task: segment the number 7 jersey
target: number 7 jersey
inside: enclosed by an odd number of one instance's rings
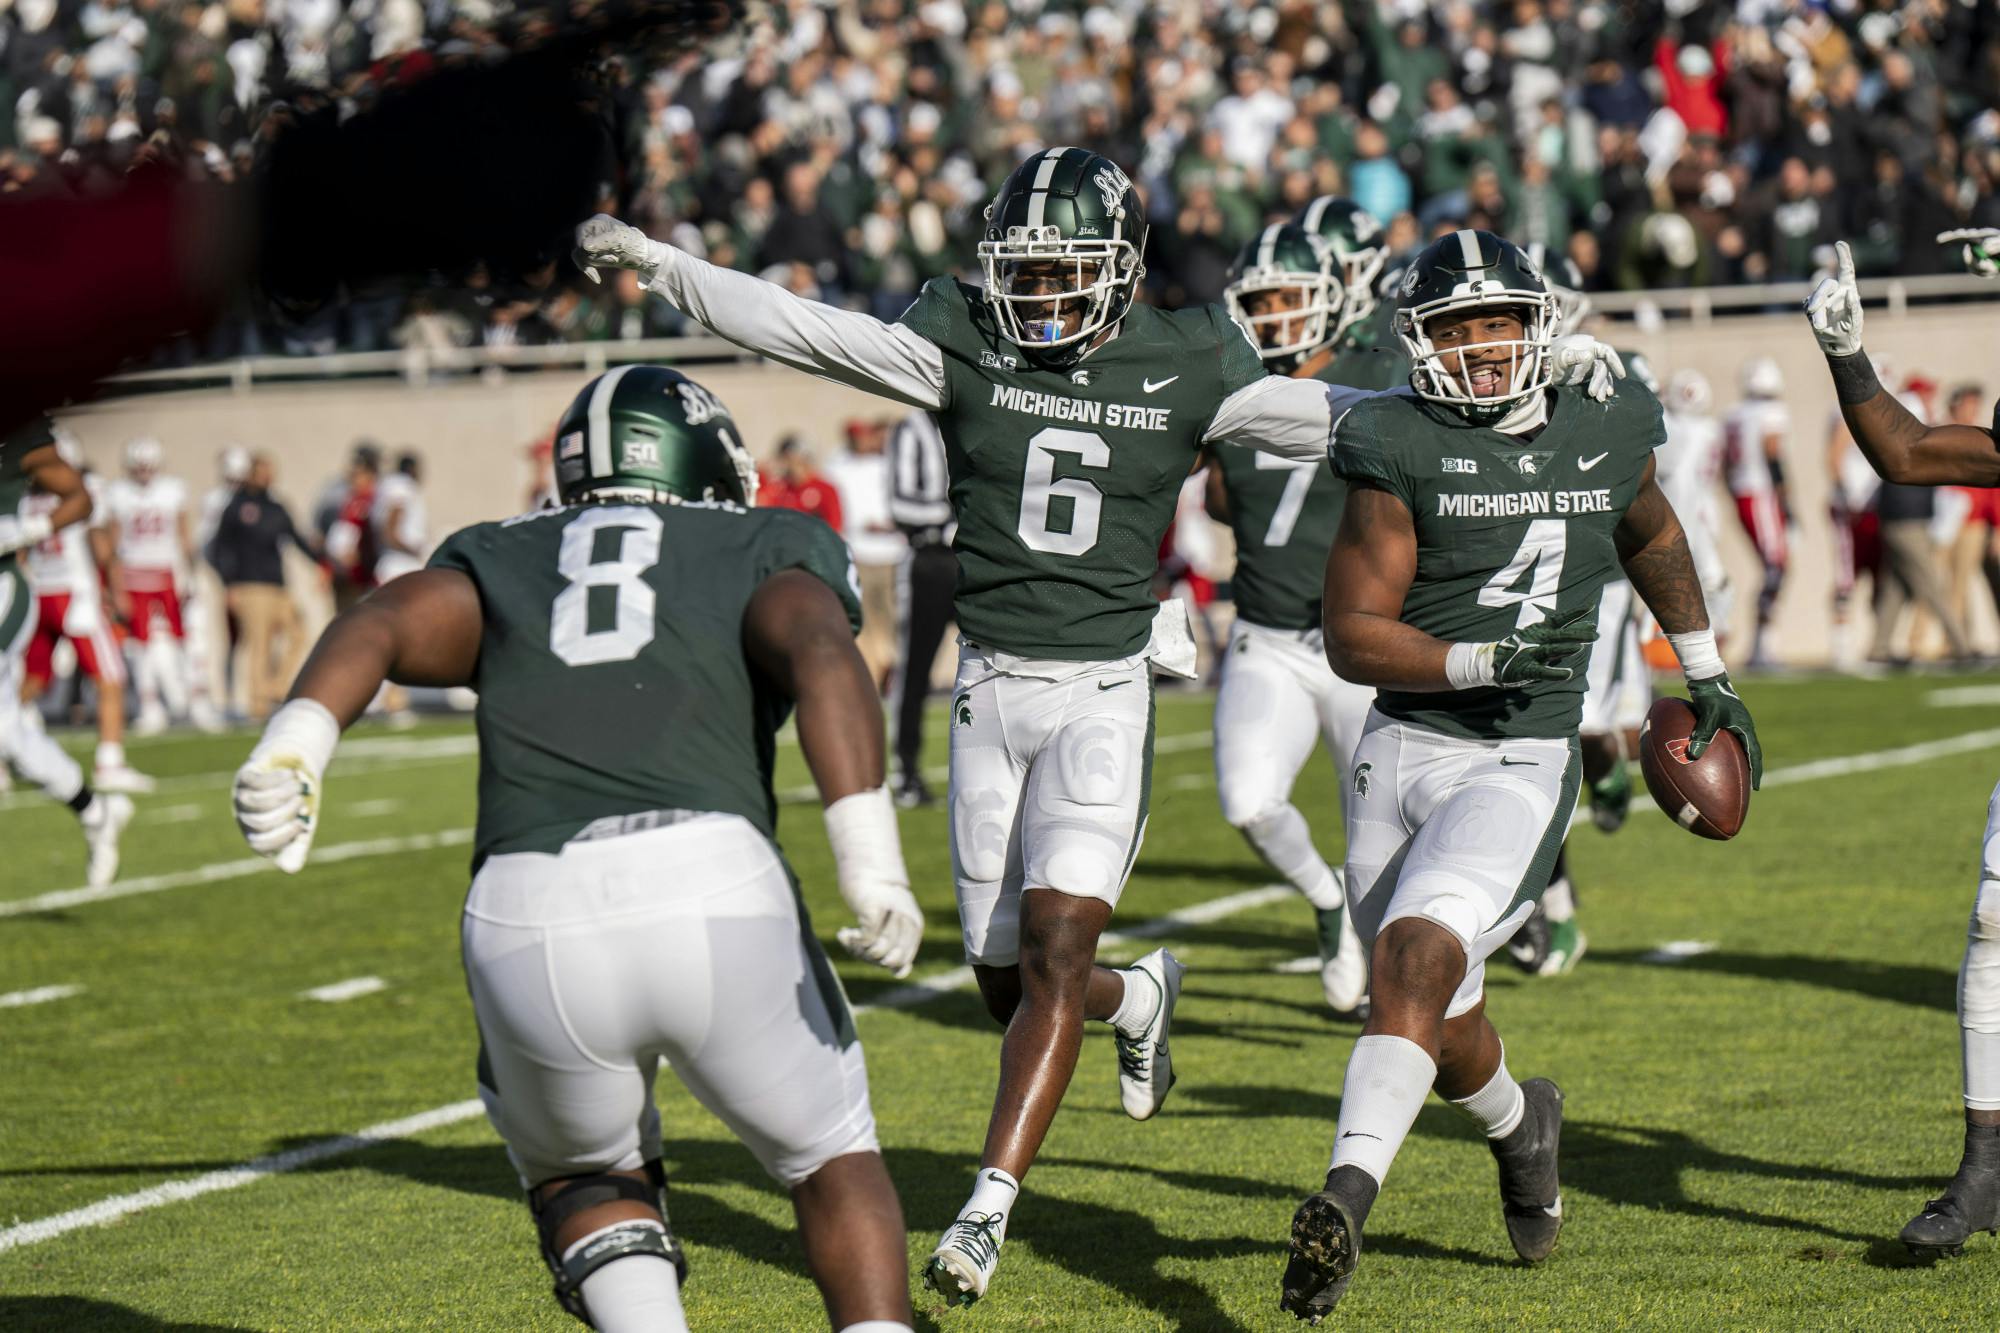
[[[572,505],[462,529],[443,542],[428,565],[465,574],[479,587],[484,625],[475,678],[480,768],[474,867],[497,852],[553,852],[595,819],[666,809],[733,812],[773,837],[777,812],[770,784],[775,735],[792,706],[749,665],[742,644],[743,613],[762,581],[794,567],[817,576],[838,594],[856,630],[861,622],[857,581],[845,543],[818,518],[779,509],[747,510],[728,504],[621,503]]]
[[[1375,486],[1398,497],[1412,514],[1418,545],[1416,572],[1404,601],[1401,621],[1445,641],[1493,642],[1536,622],[1596,608],[1605,582],[1623,576],[1613,534],[1638,491],[1649,457],[1665,437],[1661,404],[1643,385],[1628,377],[1606,403],[1593,402],[1581,389],[1552,389],[1548,421],[1531,440],[1514,438],[1402,391],[1359,403],[1336,423],[1333,459],[1336,471],[1351,484]],[[1570,680],[1516,687],[1416,693],[1381,690],[1376,707],[1392,718],[1454,735],[1483,739],[1567,737],[1578,732],[1586,677],[1580,669]]]
[[[943,405],[935,414],[946,447],[960,569],[955,612],[966,639],[1023,657],[1076,661],[1117,660],[1144,650],[1158,605],[1151,590],[1160,545],[1203,439],[1225,397],[1266,377],[1261,361],[1241,330],[1215,305],[1175,313],[1135,305],[1114,335],[1072,366],[1040,368],[998,331],[981,294],[950,278],[931,281],[900,321],[941,349],[947,379]]]

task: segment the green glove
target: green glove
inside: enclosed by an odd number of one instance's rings
[[[1583,655],[1597,637],[1593,608],[1584,608],[1559,621],[1545,621],[1529,626],[1491,645],[1493,681],[1498,686],[1517,686],[1537,681],[1562,681],[1571,679],[1582,664],[1569,665],[1570,659]]]
[[[1725,674],[1687,682],[1690,698],[1696,713],[1696,721],[1687,750],[1689,759],[1698,759],[1705,751],[1719,730],[1732,731],[1743,744],[1749,763],[1753,790],[1760,788],[1763,768],[1761,750],[1750,713]]]

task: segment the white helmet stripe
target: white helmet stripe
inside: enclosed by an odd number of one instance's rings
[[[1318,233],[1325,214],[1334,197],[1330,195],[1323,195],[1315,198],[1309,205],[1303,219],[1303,225],[1309,232]]]
[[[1057,166],[1069,150],[1066,146],[1049,149],[1039,164],[1030,195],[1026,225],[1033,230],[1044,225],[1048,189]]]
[[[613,471],[609,414],[612,401],[620,381],[634,367],[628,364],[609,371],[598,380],[587,410],[587,441],[590,476],[594,481],[610,476]]]
[[[1275,242],[1283,224],[1271,224],[1265,229],[1260,237],[1256,265],[1260,268],[1268,268],[1274,263],[1274,254]]]
[[[1461,229],[1455,234],[1461,248],[1462,259],[1468,268],[1476,269],[1484,266],[1476,232],[1470,229]]]

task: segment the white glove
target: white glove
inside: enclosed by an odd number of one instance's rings
[[[1968,272],[1983,278],[2000,278],[2000,228],[1962,228],[1941,232],[1936,239],[1939,244],[1963,243],[1962,258]]]
[[[1625,367],[1617,352],[1609,346],[1586,334],[1571,334],[1554,339],[1549,353],[1554,383],[1573,387],[1586,386],[1588,396],[1599,403],[1613,397],[1616,379],[1625,377]]]
[[[669,247],[648,237],[637,228],[601,213],[578,225],[573,260],[593,282],[600,282],[599,268],[636,270],[645,281],[668,259]]]
[[[12,515],[0,515],[0,556],[31,546],[49,537],[53,531],[51,520],[46,514]]]
[[[323,789],[322,774],[340,734],[338,722],[324,706],[307,699],[294,699],[273,715],[257,747],[236,774],[232,795],[235,818],[250,848],[260,855],[273,858],[285,873],[296,873],[304,866],[316,830]]]
[[[825,808],[825,824],[835,860],[839,890],[860,924],[837,931],[838,943],[856,958],[882,966],[898,979],[909,975],[922,938],[925,919],[908,886],[908,876],[901,852],[894,807],[885,786],[848,795]]]
[[[1821,281],[1804,305],[1814,334],[1824,356],[1845,358],[1857,354],[1862,348],[1863,312],[1851,252],[1845,241],[1836,242],[1836,274]]]

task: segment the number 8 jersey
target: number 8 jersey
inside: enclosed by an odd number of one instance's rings
[[[1003,336],[980,293],[948,277],[932,280],[899,321],[940,349],[945,371],[944,403],[934,414],[947,449],[960,569],[955,612],[967,640],[1032,659],[1112,661],[1144,651],[1158,606],[1151,590],[1159,546],[1202,441],[1224,398],[1266,377],[1261,360],[1240,329],[1215,306],[1175,312],[1134,305],[1116,335],[1070,366],[1043,369]]]
[[[1336,423],[1332,462],[1342,479],[1393,493],[1411,511],[1417,538],[1417,568],[1403,605],[1402,622],[1446,641],[1493,641],[1546,618],[1597,607],[1602,586],[1623,574],[1613,539],[1616,526],[1635,497],[1652,451],[1665,440],[1662,406],[1637,378],[1626,378],[1613,398],[1597,404],[1580,389],[1553,388],[1548,422],[1531,438],[1512,437],[1403,390],[1358,403]],[[1391,718],[1459,736],[1478,738],[1561,738],[1577,733],[1586,681],[1581,670],[1571,680],[1516,687],[1425,693],[1378,692],[1377,709]]]
[[[861,622],[858,588],[847,547],[821,520],[791,511],[708,504],[641,503],[576,504],[462,529],[443,542],[428,564],[465,573],[478,586],[485,626],[475,676],[480,765],[475,867],[494,852],[553,852],[597,818],[673,809],[734,813],[773,837],[777,812],[770,784],[776,734],[791,703],[760,679],[744,656],[742,617],[759,584],[777,572],[796,567],[819,577],[839,595],[856,630]]]

